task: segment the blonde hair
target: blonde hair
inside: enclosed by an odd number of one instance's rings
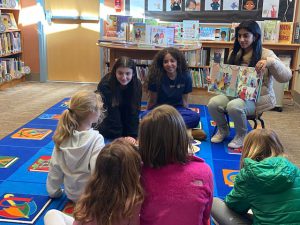
[[[102,225],[108,225],[115,224],[122,219],[126,219],[130,220],[137,205],[142,203],[144,199],[144,195],[142,187],[140,183],[140,176],[142,165],[141,158],[135,146],[127,141],[123,138],[119,138],[104,147],[99,154],[96,163],[95,172],[92,176],[83,194],[77,203],[75,208],[74,215],[75,219],[83,223],[94,221]]]
[[[139,146],[140,152],[143,162],[145,166],[155,167],[159,167],[164,166],[171,163],[185,163],[189,160],[189,156],[188,149],[192,149],[189,137],[187,133],[186,127],[182,117],[175,108],[169,105],[162,105],[155,108],[143,118],[140,124],[139,131]]]
[[[266,158],[270,157],[281,156],[285,156],[285,153],[284,148],[277,135],[274,130],[268,129],[255,129],[250,132],[247,135],[244,140],[242,155],[240,165],[242,169],[244,165],[244,159],[246,158],[250,158],[257,161],[260,161]]]
[[[72,135],[74,130],[78,129],[80,122],[86,119],[91,112],[100,112],[100,116],[98,122],[99,124],[103,119],[104,115],[102,99],[100,95],[91,91],[80,91],[76,93],[71,97],[69,108],[64,111],[59,121],[55,132],[53,138],[53,140],[58,150],[61,144],[64,140]]]

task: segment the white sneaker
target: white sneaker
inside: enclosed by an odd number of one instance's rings
[[[211,138],[211,142],[214,143],[218,143],[222,142],[225,138],[229,136],[230,132],[229,128],[227,125],[226,127],[218,128],[218,130],[216,134]]]
[[[243,142],[245,137],[245,135],[235,135],[234,139],[228,144],[228,147],[234,149],[241,148],[243,146]]]

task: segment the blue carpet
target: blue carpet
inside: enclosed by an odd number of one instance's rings
[[[65,196],[52,200],[48,198],[45,185],[47,174],[44,170],[47,168],[54,144],[51,139],[55,130],[60,115],[67,107],[69,98],[65,98],[23,126],[16,130],[0,141],[0,224],[32,223],[39,225],[43,225],[43,217],[46,211],[53,208],[62,210],[68,201]],[[208,139],[200,144],[200,150],[195,154],[204,159],[211,168],[214,174],[214,195],[219,197],[224,198],[231,189],[233,184],[233,180],[238,170],[239,166],[240,153],[230,152],[227,147],[228,143],[234,135],[234,130],[231,128],[231,135],[224,143],[216,144],[212,144],[209,140],[213,133],[214,127],[206,106],[200,105],[191,105],[190,108],[200,108],[201,126],[208,135]],[[10,207],[18,207],[23,209],[26,206],[28,218],[23,217],[15,209],[13,214],[8,215],[4,208]],[[28,139],[29,138],[34,138],[34,140]]]

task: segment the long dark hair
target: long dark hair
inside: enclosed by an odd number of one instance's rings
[[[177,62],[177,74],[185,74],[188,69],[187,63],[185,57],[181,51],[177,49],[172,47],[168,47],[163,49],[156,54],[151,65],[149,69],[148,78],[145,83],[146,86],[146,90],[148,90],[148,85],[156,83],[158,88],[159,88],[161,80],[163,76],[166,72],[163,67],[164,57],[169,53]]]
[[[245,29],[250,32],[252,33],[255,38],[254,42],[252,44],[253,53],[250,62],[248,66],[253,67],[255,66],[257,62],[261,59],[262,52],[261,31],[261,30],[258,24],[253,20],[247,20],[242,22],[236,27],[235,32],[235,38],[234,47],[230,57],[228,61],[229,64],[235,65],[239,65],[241,64],[243,53],[244,55],[244,50],[242,49],[238,40],[238,33],[240,29]],[[237,54],[241,48],[242,52],[240,59],[236,59]]]
[[[110,73],[109,80],[109,85],[111,89],[112,93],[112,105],[114,106],[118,106],[122,100],[120,84],[116,77],[116,72],[118,68],[123,67],[132,69],[133,73],[132,80],[128,83],[127,88],[129,89],[131,98],[127,100],[132,102],[131,103],[131,107],[135,109],[140,107],[141,95],[141,85],[139,80],[138,80],[135,62],[131,59],[127,57],[123,56],[125,57],[120,57],[115,63]]]

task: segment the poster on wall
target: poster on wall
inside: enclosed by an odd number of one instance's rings
[[[220,11],[221,5],[221,1],[219,0],[205,0],[205,10],[208,11]]]
[[[162,11],[163,9],[163,0],[148,0],[148,11]]]
[[[200,0],[186,0],[185,5],[185,11],[200,11],[201,7],[201,3]]]
[[[239,0],[223,0],[223,10],[239,10]]]
[[[264,0],[263,4],[262,17],[267,18],[278,18],[279,1],[280,0]]]
[[[182,0],[167,0],[166,3],[166,10],[169,11],[181,11],[182,9]]]
[[[258,9],[258,6],[259,0],[243,0],[242,9],[243,10],[249,11],[253,11]]]

